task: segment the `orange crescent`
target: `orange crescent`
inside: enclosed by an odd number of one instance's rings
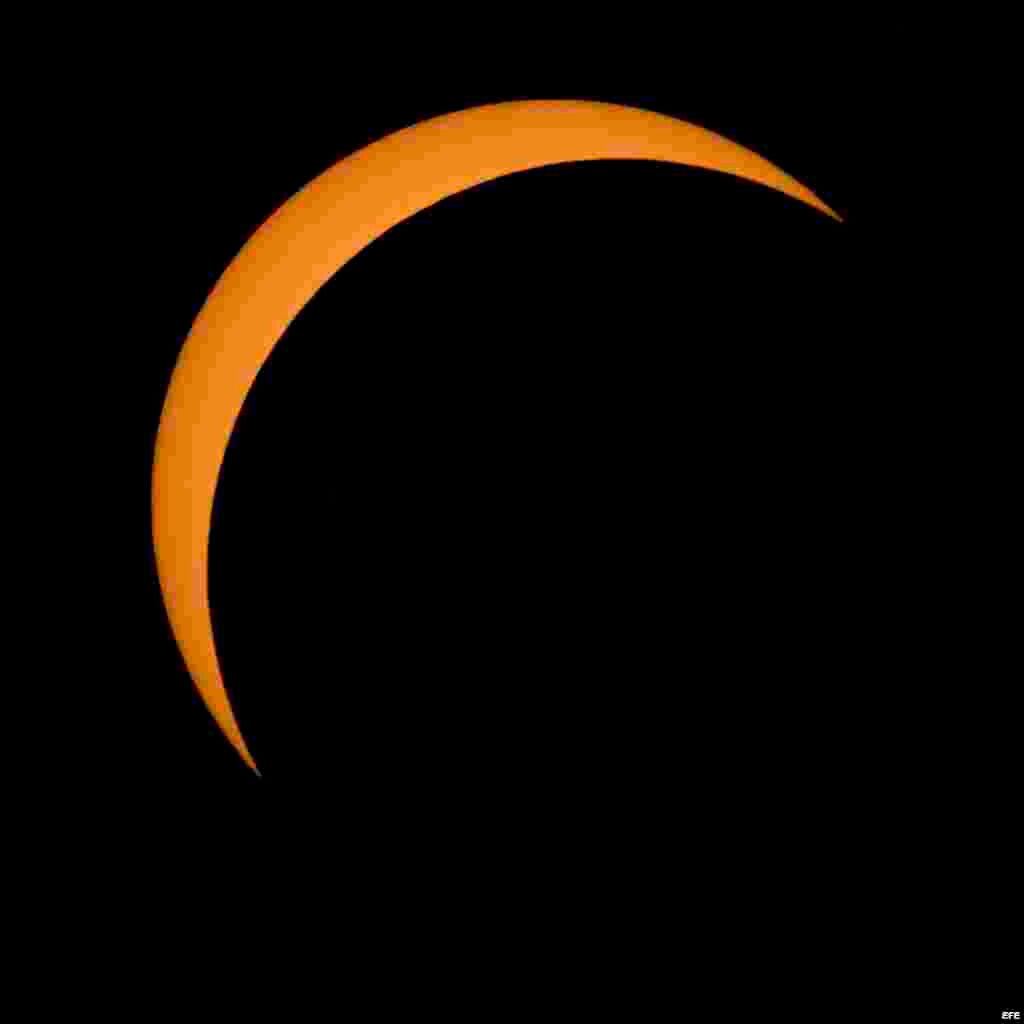
[[[257,770],[235,718],[219,667],[208,600],[208,541],[217,480],[232,430],[256,375],[291,322],[332,275],[387,230],[444,198],[508,174],[560,163],[604,159],[632,159],[668,162],[725,172],[778,190],[839,220],[838,216],[807,188],[753,152],[699,126],[641,109],[587,101],[524,101],[481,106],[433,118],[383,138],[335,164],[278,209],[249,239],[214,287],[194,323],[173,370],[156,438],[152,495],[153,536],[159,581],[171,627],[192,679],[214,719],[249,767]]]

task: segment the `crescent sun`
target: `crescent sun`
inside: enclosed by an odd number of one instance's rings
[[[152,490],[152,529],[159,582],[172,631],[195,686],[222,731],[249,767],[257,769],[233,713],[218,661],[208,598],[208,542],[217,480],[232,431],[256,375],[291,322],[324,284],[353,257],[390,228],[447,197],[505,175],[560,163],[605,159],[661,161],[724,172],[775,189],[840,220],[832,210],[804,186],[755,153],[699,126],[642,109],[587,101],[523,101],[482,106],[436,117],[385,137],[335,164],[278,209],[253,235],[223,273],[198,314],[173,370],[156,438]]]

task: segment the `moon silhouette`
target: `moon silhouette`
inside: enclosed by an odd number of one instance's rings
[[[152,529],[159,581],[172,630],[194,684],[225,736],[252,770],[257,769],[235,718],[219,667],[208,597],[208,543],[216,486],[230,435],[257,374],[294,318],[339,269],[388,229],[445,198],[508,174],[560,163],[606,159],[659,161],[720,171],[775,189],[838,220],[836,213],[799,182],[753,152],[699,126],[638,108],[586,101],[524,101],[481,106],[433,118],[387,136],[335,164],[286,202],[257,230],[222,274],[195,320],[172,373],[156,439],[152,491]]]

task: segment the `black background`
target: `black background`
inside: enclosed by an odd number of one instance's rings
[[[846,69],[794,68],[692,84],[663,69],[599,68],[573,75],[466,73],[454,86],[431,74],[409,82],[318,79],[314,88],[270,73],[236,81],[145,85],[124,168],[133,226],[119,264],[134,283],[129,494],[125,534],[132,549],[130,713],[112,716],[113,793],[124,805],[250,801],[402,870],[425,859],[506,857],[582,871],[590,850],[623,849],[652,864],[687,855],[711,860],[751,902],[777,890],[781,871],[822,889],[822,928],[834,928],[836,907],[874,896],[877,877],[912,887],[928,850],[990,830],[1007,804],[1005,751],[976,744],[1006,706],[998,680],[961,706],[955,686],[989,673],[974,632],[934,611],[957,555],[943,553],[934,509],[956,485],[955,430],[935,415],[939,346],[894,301],[908,275],[903,230],[888,214],[866,152],[878,141],[872,99]],[[246,770],[196,698],[163,614],[149,538],[149,474],[160,407],[175,357],[204,298],[248,236],[286,199],[334,161],[390,132],[447,110],[515,98],[576,98],[628,103],[694,121],[753,149],[802,181],[842,215],[842,225],[765,188],[700,170],[621,162],[569,165],[512,176],[449,199],[392,230],[344,267],[292,324],[257,380],[232,438],[217,496],[210,549],[215,635],[230,696],[263,778]],[[986,786],[968,791],[967,760]],[[945,723],[951,708],[961,712],[957,737]]]

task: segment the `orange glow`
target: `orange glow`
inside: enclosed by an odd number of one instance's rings
[[[196,688],[225,735],[250,767],[256,767],[235,719],[219,668],[208,601],[208,541],[217,480],[232,430],[258,372],[294,318],[325,283],[354,256],[390,228],[440,200],[504,175],[559,163],[603,159],[631,159],[660,161],[721,171],[773,188],[838,219],[835,213],[805,187],[751,151],[695,125],[639,109],[584,101],[527,101],[484,106],[437,117],[391,135],[338,162],[278,209],[253,235],[222,275],[202,308],[181,351],[169,385],[156,442],[152,494],[153,534],[160,584],[173,632]]]

